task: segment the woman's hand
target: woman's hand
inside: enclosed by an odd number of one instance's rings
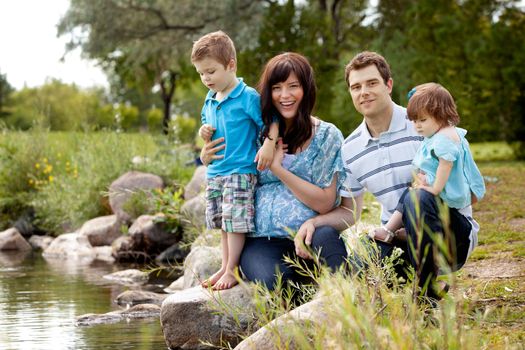
[[[294,238],[294,243],[295,247],[296,255],[304,259],[311,259],[313,258],[309,251],[308,251],[312,241],[313,235],[315,231],[315,226],[311,220],[307,220],[302,224]]]
[[[207,166],[208,165],[214,160],[216,159],[220,159],[224,158],[224,155],[216,155],[216,153],[225,148],[225,143],[221,144],[222,145],[216,146],[220,143],[224,142],[224,136],[213,141],[206,143],[203,147],[200,154],[200,158],[203,164]]]

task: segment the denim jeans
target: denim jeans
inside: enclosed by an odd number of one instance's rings
[[[438,298],[432,287],[438,272],[435,253],[439,251],[438,247],[435,241],[435,235],[440,235],[447,243],[448,252],[444,256],[449,256],[448,263],[451,270],[455,271],[462,267],[466,261],[470,244],[471,223],[456,208],[448,208],[449,225],[445,228],[440,213],[440,208],[446,208],[441,205],[441,200],[425,190],[411,190],[403,199],[403,224],[407,233],[407,243],[396,241],[394,245],[378,242],[381,258],[388,256],[392,253],[393,248],[398,245],[405,253],[400,257],[405,260],[405,264],[413,267],[417,274],[419,286],[422,288],[428,284],[427,297]],[[445,238],[447,232],[451,234]],[[398,273],[404,274],[399,269]]]
[[[284,256],[288,256],[295,260],[300,258],[296,256],[295,251],[294,241],[286,238],[248,237],[247,236],[240,260],[240,268],[245,277],[251,281],[257,281],[263,284],[269,289],[274,289],[277,279],[277,273],[282,274],[283,281],[290,281],[301,282],[305,280],[303,276],[299,275],[295,269],[284,262]],[[340,236],[339,232],[330,226],[322,226],[317,228],[313,235],[311,247],[313,251],[319,253],[321,262],[329,267],[334,271],[346,263],[347,254],[344,243]]]

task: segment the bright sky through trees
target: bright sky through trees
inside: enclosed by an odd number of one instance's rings
[[[7,80],[14,88],[19,89],[26,85],[30,87],[41,86],[47,78],[57,78],[66,83],[75,83],[80,86],[87,87],[98,85],[108,86],[105,76],[92,62],[80,58],[80,50],[68,53],[63,61],[60,60],[65,51],[66,37],[56,38],[56,25],[69,6],[69,0],[53,0],[49,1],[31,0],[0,0],[0,74],[7,74]]]

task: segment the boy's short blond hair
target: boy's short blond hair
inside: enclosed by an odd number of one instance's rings
[[[226,67],[232,59],[236,62],[236,52],[234,44],[230,37],[222,31],[215,31],[207,34],[203,36],[195,42],[194,42],[191,55],[191,62],[194,63],[206,58],[213,58]]]

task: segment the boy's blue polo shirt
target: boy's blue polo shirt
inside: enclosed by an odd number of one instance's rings
[[[224,176],[234,174],[256,174],[256,164],[254,160],[257,150],[257,138],[263,126],[260,104],[260,97],[256,90],[246,85],[240,77],[239,82],[226,98],[219,102],[215,98],[216,92],[209,90],[201,114],[201,120],[203,124],[210,124],[216,129],[211,140],[224,137],[226,146],[224,150],[219,151],[216,155],[224,155],[223,159],[214,159],[207,167],[207,177]]]

